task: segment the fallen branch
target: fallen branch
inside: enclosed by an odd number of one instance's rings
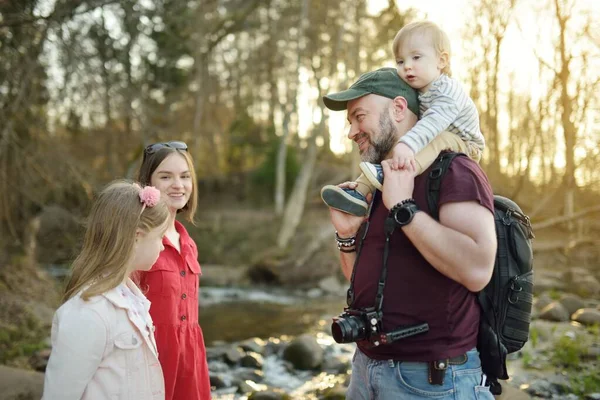
[[[567,251],[583,245],[591,245],[596,246],[600,245],[600,240],[593,238],[586,237],[588,238],[577,238],[569,240],[536,241],[533,242],[533,248],[534,252],[554,251],[555,250]]]
[[[600,212],[600,205],[595,206],[581,210],[568,216],[560,216],[547,219],[547,220],[532,224],[533,230],[536,231],[554,226],[555,225],[576,220],[593,213]]]

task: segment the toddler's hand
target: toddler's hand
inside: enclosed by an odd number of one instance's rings
[[[390,165],[392,170],[397,170],[409,168],[410,165],[414,169],[416,165],[414,157],[414,152],[409,146],[402,142],[398,142],[393,149],[393,153],[392,157],[390,161]]]

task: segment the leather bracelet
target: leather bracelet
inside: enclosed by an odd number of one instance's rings
[[[356,239],[356,235],[346,238],[342,238],[339,236],[337,231],[335,231],[335,233],[336,241],[341,242],[350,242]]]
[[[356,242],[356,236],[352,236],[348,238],[340,238],[336,230],[335,234],[337,247],[340,251],[343,248],[347,248],[355,246]]]
[[[342,247],[340,247],[339,250],[340,252],[345,253],[353,253],[357,251],[355,247],[354,247],[350,249],[346,249]]]

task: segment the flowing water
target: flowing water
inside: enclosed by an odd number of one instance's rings
[[[310,298],[303,292],[291,293],[287,291],[268,289],[231,289],[202,287],[199,301],[200,305],[200,321],[207,346],[213,345],[220,341],[235,342],[257,337],[266,340],[309,333],[314,334],[320,344],[330,348],[336,356],[349,360],[354,350],[354,344],[338,345],[328,333],[332,317],[342,312],[346,301],[340,298]],[[310,371],[289,371],[281,358],[272,355],[265,357],[263,366],[264,380],[260,383],[245,381],[256,390],[264,390],[268,387],[282,389],[294,399],[316,399],[313,394],[318,389],[323,390],[334,386],[346,380],[346,374],[314,373]],[[237,393],[232,389],[213,392],[213,400],[243,400],[248,397]],[[220,374],[225,380],[229,379],[229,374]]]
[[[323,326],[331,323],[331,318],[341,313],[345,305],[344,299],[338,298],[309,298],[302,292],[292,293],[281,290],[271,289],[266,290],[256,289],[220,288],[202,287],[199,301],[200,305],[200,321],[207,346],[217,341],[233,342],[255,337],[263,339],[275,338],[285,335],[295,336],[304,333],[314,333],[323,331]]]

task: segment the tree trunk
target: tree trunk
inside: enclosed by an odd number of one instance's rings
[[[306,201],[306,197],[307,191],[313,172],[317,154],[317,147],[316,142],[317,132],[314,131],[309,141],[306,158],[303,163],[303,166],[297,178],[292,192],[287,203],[278,240],[278,248],[286,248],[291,239],[294,235],[302,217]],[[320,125],[321,128],[325,119],[323,118]]]
[[[572,99],[568,92],[568,88],[570,76],[570,67],[571,55],[567,54],[566,43],[566,26],[570,16],[563,14],[558,0],[555,0],[555,8],[557,20],[559,24],[560,31],[559,52],[561,63],[558,75],[560,87],[561,121],[565,143],[565,158],[566,164],[563,183],[566,189],[565,196],[565,217],[570,217],[574,211],[574,193],[576,185],[575,178],[575,165],[574,158],[576,139],[576,128],[573,122],[573,110]],[[567,227],[570,233],[573,231],[574,225],[570,222]]]
[[[361,36],[364,32],[361,28],[363,19],[365,12],[366,3],[362,0],[356,2],[355,13],[355,24],[354,41],[355,49],[354,60],[355,82],[361,74],[361,60],[360,56],[361,44]],[[351,173],[350,179],[355,180],[359,176],[361,172],[359,168],[359,165],[361,161],[360,154],[357,147],[353,145],[352,147],[351,160],[351,165],[350,169]]]
[[[300,85],[299,75],[297,78],[297,85],[294,91],[293,90],[290,97],[292,100],[292,110],[285,110],[282,136],[280,142],[277,157],[275,191],[274,195],[275,205],[275,214],[281,217],[285,202],[285,191],[286,183],[285,179],[286,171],[287,145],[289,134],[289,122],[292,114],[297,113],[297,100],[296,95],[298,91],[298,85]],[[303,50],[301,44],[305,41],[304,34],[305,29],[308,24],[308,18],[309,0],[303,0],[298,30],[297,72],[301,66]]]
[[[289,125],[292,112],[294,111],[295,107],[291,110],[287,110],[285,106],[284,107],[285,112],[282,127],[282,136],[280,140],[277,156],[276,170],[275,205],[275,213],[277,216],[281,216],[283,212],[285,201],[285,190],[286,182],[285,178],[286,172],[287,142],[289,135]]]

